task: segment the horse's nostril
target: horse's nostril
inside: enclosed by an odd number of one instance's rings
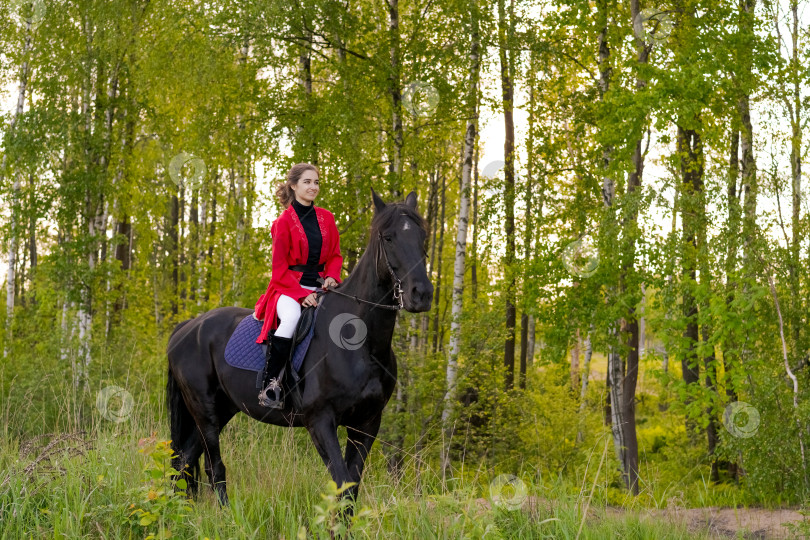
[[[432,298],[432,291],[428,289],[422,288],[418,286],[414,286],[412,289],[412,297],[416,302],[421,303],[425,302],[430,298]]]

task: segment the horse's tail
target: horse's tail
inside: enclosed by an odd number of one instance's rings
[[[190,438],[196,436],[196,424],[185,403],[179,386],[171,367],[171,360],[169,360],[167,371],[166,404],[169,419],[171,440],[171,446],[179,459],[172,464],[175,466],[182,462],[181,451],[184,442]],[[190,475],[187,479],[189,495],[194,493],[201,476],[198,458],[188,464],[188,471]],[[173,335],[191,320],[178,323],[172,333]],[[169,342],[171,343],[171,336]]]

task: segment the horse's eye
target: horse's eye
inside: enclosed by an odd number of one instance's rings
[[[389,235],[385,235],[384,237],[385,241],[390,242],[392,241],[392,237]]]

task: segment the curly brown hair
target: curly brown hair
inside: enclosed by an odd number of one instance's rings
[[[286,208],[294,201],[295,194],[291,186],[297,184],[302,174],[307,170],[314,170],[320,178],[320,173],[318,167],[310,163],[302,162],[293,165],[287,174],[286,181],[279,184],[275,193],[284,208]]]

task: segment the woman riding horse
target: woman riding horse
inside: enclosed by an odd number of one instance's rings
[[[403,202],[386,203],[371,189],[374,213],[370,226],[368,244],[348,277],[320,298],[310,344],[301,362],[300,405],[288,398],[283,409],[269,409],[259,404],[255,392],[256,372],[227,364],[224,351],[238,326],[246,317],[257,316],[253,309],[230,306],[217,307],[177,324],[167,344],[167,371],[166,398],[173,452],[172,467],[187,480],[188,495],[196,494],[200,473],[199,458],[205,454],[205,470],[221,505],[228,505],[225,468],[220,449],[220,433],[232,418],[240,412],[267,424],[292,428],[305,427],[335,484],[355,483],[342,495],[356,499],[366,460],[380,428],[383,411],[393,393],[397,379],[397,358],[391,346],[398,310],[416,313],[430,311],[434,289],[426,269],[427,224],[417,209],[417,192],[410,192]],[[292,251],[300,264],[307,252],[300,231],[293,231],[287,247],[278,254]],[[336,232],[319,220],[324,243],[330,253],[338,253]],[[337,280],[340,267],[339,258],[326,259],[324,274]],[[269,303],[270,297],[281,294],[275,289],[263,296],[265,324],[275,303]],[[291,281],[293,300],[311,292]],[[274,261],[284,237],[274,231]],[[346,428],[345,454],[337,433],[338,425]],[[278,221],[290,219],[297,224],[297,214],[287,214]],[[326,215],[315,208],[317,215]]]
[[[297,163],[289,170],[286,182],[278,188],[276,193],[285,209],[272,225],[272,275],[266,291],[256,303],[254,317],[265,322],[256,343],[268,342],[262,388],[258,402],[263,406],[275,409],[283,409],[282,388],[278,376],[290,352],[294,332],[301,314],[301,306],[317,306],[315,289],[319,278],[323,278],[323,288],[334,286],[341,282],[340,275],[343,260],[340,252],[339,235],[332,212],[313,204],[319,192],[319,172],[316,166],[308,163]]]

